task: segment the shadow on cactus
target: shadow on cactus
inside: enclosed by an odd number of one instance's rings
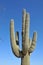
[[[21,65],[30,65],[30,54],[34,51],[36,44],[37,36],[37,32],[35,32],[33,33],[33,37],[31,41],[29,37],[30,24],[30,14],[26,12],[25,8],[23,11],[22,20],[22,50],[20,52],[19,43],[19,32],[16,32],[16,34],[13,32],[15,32],[14,29],[14,21],[15,20],[11,19],[10,26],[10,34],[11,46],[13,52],[16,57],[21,58]]]

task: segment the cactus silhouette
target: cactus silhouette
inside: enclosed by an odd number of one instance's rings
[[[27,10],[23,9],[23,11],[22,14],[23,12],[22,19],[22,50],[20,50],[19,45],[19,31],[18,33],[17,31],[15,35],[14,31],[15,33],[14,28],[14,21],[15,20],[11,19],[10,24],[10,35],[11,47],[13,52],[16,57],[21,58],[21,65],[30,65],[30,54],[34,51],[36,44],[37,36],[37,32],[35,32],[33,33],[33,37],[31,41],[29,37],[30,24],[30,14],[25,11]]]

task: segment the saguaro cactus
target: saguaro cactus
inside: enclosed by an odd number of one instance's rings
[[[33,51],[35,49],[37,37],[37,33],[35,32],[34,31],[32,40],[30,40],[29,35],[30,23],[30,16],[28,12],[27,14],[25,9],[23,10],[22,23],[22,50],[20,50],[19,45],[19,33],[17,31],[15,35],[14,30],[14,21],[15,20],[11,19],[10,26],[10,34],[11,46],[12,50],[16,57],[21,58],[21,65],[30,65],[30,55]]]

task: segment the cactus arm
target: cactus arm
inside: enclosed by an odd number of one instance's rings
[[[15,37],[17,45],[19,45],[19,32],[16,32],[16,36]]]
[[[30,40],[31,45],[30,43],[29,53],[30,52],[31,54],[34,50],[36,45],[37,37],[37,33],[35,32],[34,31],[32,41]]]
[[[12,50],[15,55],[15,56],[20,57],[22,56],[20,55],[22,55],[18,45],[16,43],[14,32],[14,22],[15,21],[11,20],[10,27],[10,34],[11,46]]]
[[[24,55],[25,49],[25,24],[26,14],[26,10],[24,8],[23,10],[22,14],[23,12],[22,19],[22,49]]]
[[[30,28],[28,28],[30,24],[30,17],[28,12],[27,14],[25,10],[23,11],[23,15],[22,28],[22,34],[23,32],[22,36],[23,42],[22,40],[23,44],[23,54],[27,54],[26,53],[29,47],[28,44],[28,38],[29,34],[28,36],[29,30],[28,29]]]
[[[26,46],[25,44],[27,51],[29,48],[28,41],[29,37],[29,33],[30,21],[30,17],[29,13],[26,13],[26,17],[25,26],[25,42]]]

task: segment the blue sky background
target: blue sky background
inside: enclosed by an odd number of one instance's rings
[[[29,11],[30,15],[30,38],[32,38],[33,32],[36,31],[37,31],[38,35],[38,37],[35,51],[31,54],[30,59],[30,65],[43,65],[43,0],[0,0],[0,65],[21,65],[21,59],[19,59],[13,55],[10,44],[10,19],[12,19],[13,18],[15,22],[14,21],[15,25],[15,31],[19,31],[20,35],[20,47],[21,45],[21,35],[22,27],[21,29],[22,25],[22,11],[24,7],[28,13]]]

